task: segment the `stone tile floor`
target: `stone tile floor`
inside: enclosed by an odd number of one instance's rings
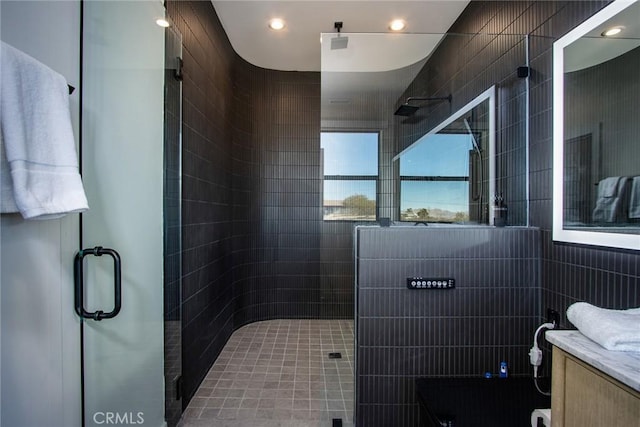
[[[237,330],[232,336],[209,372],[184,413],[178,427],[331,427],[333,418],[341,419],[344,427],[353,427],[354,377],[354,337],[352,320],[270,320],[247,325]],[[329,359],[329,353],[340,352],[343,358]]]

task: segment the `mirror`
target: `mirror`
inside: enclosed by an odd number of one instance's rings
[[[638,115],[640,107],[640,2],[626,0],[614,2],[554,43],[554,140],[554,159],[553,172],[554,192],[553,239],[560,241],[640,250],[640,121]],[[612,28],[616,34],[607,34]]]
[[[495,181],[495,87],[492,87],[463,107],[395,157],[400,162],[400,221],[486,224],[493,223],[493,214],[487,208],[495,193],[494,185]]]

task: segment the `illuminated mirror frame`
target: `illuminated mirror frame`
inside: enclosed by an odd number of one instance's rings
[[[393,161],[397,161],[405,154],[417,146],[423,138],[433,134],[436,134],[477,106],[488,100],[489,104],[489,126],[488,155],[489,171],[488,175],[489,187],[487,204],[489,204],[489,223],[491,226],[494,222],[494,213],[491,204],[495,196],[495,146],[496,96],[496,87],[494,85],[479,95],[474,99],[454,113],[430,131],[416,141],[393,158]]]
[[[572,243],[640,250],[640,235],[580,230],[564,230],[564,122],[564,49],[571,44],[634,4],[638,0],[617,0],[600,11],[555,42],[553,48],[553,240]]]

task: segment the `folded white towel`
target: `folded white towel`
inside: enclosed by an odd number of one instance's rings
[[[8,162],[6,158],[2,133],[0,128],[0,213],[15,213],[19,212],[13,194],[13,182],[12,180]]]
[[[78,170],[77,153],[70,119],[67,82],[64,77],[22,52],[0,41],[0,119],[5,152],[11,174],[13,191],[16,206],[25,219],[45,219],[59,217],[67,213],[88,210],[88,205]]]
[[[640,219],[640,176],[634,176],[631,181],[630,197],[629,206],[629,212],[628,216],[632,219]]]
[[[567,310],[567,318],[579,331],[587,337],[596,342],[608,350],[617,351],[640,351],[640,308],[629,309],[625,310],[615,310],[600,308],[584,302],[579,302],[571,305]]]

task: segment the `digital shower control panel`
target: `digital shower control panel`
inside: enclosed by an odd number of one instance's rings
[[[431,278],[415,277],[407,278],[407,288],[412,289],[451,289],[455,288],[455,279],[451,278]]]

